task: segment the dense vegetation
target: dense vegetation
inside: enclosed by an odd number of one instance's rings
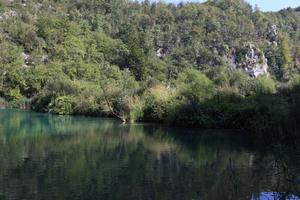
[[[60,114],[76,114],[102,116],[113,116],[125,121],[136,121],[159,122],[187,126],[238,128],[244,128],[262,132],[272,128],[293,131],[299,126],[300,118],[299,74],[300,70],[300,8],[282,10],[278,12],[265,13],[241,0],[211,0],[204,3],[182,3],[178,5],[145,1],[141,3],[124,0],[0,0],[0,107],[8,102],[13,107],[29,107],[35,110]]]

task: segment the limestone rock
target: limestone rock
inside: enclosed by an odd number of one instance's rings
[[[268,71],[268,67],[267,60],[261,50],[253,45],[254,44],[249,43],[245,48],[246,48],[246,52],[243,56],[242,60],[239,62],[237,62],[236,56],[234,53],[232,56],[229,60],[229,63],[232,67],[243,71],[252,77],[257,77],[261,75],[269,75]]]
[[[0,16],[0,20],[6,20],[17,17],[18,15],[19,14],[15,11],[13,10],[9,10],[5,12],[1,15]]]

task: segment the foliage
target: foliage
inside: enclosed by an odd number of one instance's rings
[[[115,117],[125,121],[143,121],[176,123],[181,119],[182,125],[190,125],[210,127],[220,126],[241,128],[254,127],[241,121],[256,122],[262,115],[263,119],[273,121],[272,114],[283,120],[280,113],[291,113],[286,115],[293,115],[288,105],[283,110],[288,112],[273,113],[272,108],[262,102],[251,102],[257,98],[266,98],[266,102],[276,96],[283,106],[294,100],[294,107],[299,104],[294,91],[289,97],[288,92],[296,90],[300,68],[300,39],[300,9],[287,9],[277,12],[265,13],[253,8],[242,0],[227,0],[209,1],[205,3],[182,3],[178,5],[145,1],[141,2],[111,0],[107,1],[46,1],[27,0],[26,3],[19,1],[1,1],[0,8],[0,97],[15,107],[22,107],[29,102],[33,110],[63,114],[74,114]],[[262,76],[250,77],[248,70],[263,64],[268,64],[268,73]]]
[[[276,84],[273,79],[270,78],[266,76],[259,76],[255,82],[255,86],[254,90],[255,94],[272,94],[276,93]]]
[[[173,96],[172,92],[169,89],[162,85],[157,85],[147,90],[143,96],[144,100],[145,98],[144,115],[143,120],[147,121],[160,122],[164,122],[166,119],[168,115],[169,106],[171,106],[172,102]]]
[[[53,102],[50,103],[50,108],[49,112],[55,113],[61,115],[67,115],[72,114],[72,112],[74,104],[74,99],[72,97],[68,96],[60,96],[56,98],[55,98]]]
[[[179,75],[177,81],[177,86],[179,95],[181,95],[191,101],[202,101],[202,100],[210,98],[214,93],[214,86],[211,80],[210,80],[203,74],[197,70],[189,68],[187,68],[180,74]]]

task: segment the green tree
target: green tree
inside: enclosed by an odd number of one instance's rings
[[[285,37],[281,40],[280,44],[280,48],[282,59],[282,63],[281,68],[282,66],[283,79],[287,80],[288,79],[289,79],[292,74],[292,70],[291,65],[292,61],[291,50],[289,42],[287,38]]]

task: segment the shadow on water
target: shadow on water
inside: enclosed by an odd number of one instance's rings
[[[300,199],[300,145],[270,144],[265,140],[255,139],[244,133],[235,131],[168,128],[152,125],[139,124],[125,125],[113,120],[82,117],[65,117],[13,110],[0,110],[0,161],[0,199],[110,199],[159,199],[209,199],[247,199],[251,200],[262,199]]]

